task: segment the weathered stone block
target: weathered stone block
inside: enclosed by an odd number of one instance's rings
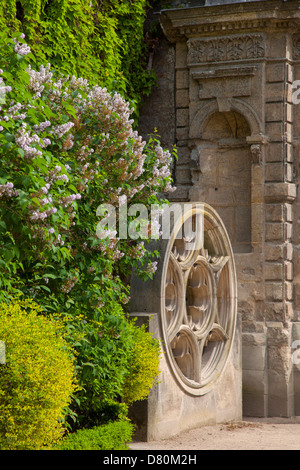
[[[269,416],[292,416],[294,411],[293,391],[292,382],[292,367],[291,354],[292,332],[292,325],[290,322],[285,328],[281,322],[272,322],[267,324],[268,328],[268,399]]]
[[[284,289],[283,282],[274,282],[270,283],[266,282],[265,288],[266,300],[271,301],[283,301],[284,299]]]
[[[285,69],[284,64],[275,64],[269,63],[266,68],[266,78],[267,82],[283,82],[285,78]]]
[[[177,127],[176,130],[176,136],[179,140],[183,140],[188,138],[189,130],[189,128],[187,127]]]
[[[292,281],[293,279],[293,263],[291,262],[286,262],[285,265],[285,272],[286,280]]]
[[[284,208],[282,204],[267,204],[265,209],[266,215],[266,220],[269,222],[278,222],[283,223],[284,221]]]
[[[283,102],[284,98],[286,95],[285,90],[285,86],[284,81],[277,81],[273,83],[266,83],[265,88],[265,95],[266,103],[271,102]]]
[[[266,161],[267,163],[272,162],[279,162],[283,161],[284,155],[284,146],[282,142],[276,143],[271,142],[266,145],[266,151],[265,155]]]
[[[189,103],[189,95],[188,90],[182,89],[184,90],[177,90],[176,93],[176,104],[177,108],[184,108],[188,107]]]
[[[288,162],[292,163],[294,160],[293,150],[293,146],[289,143],[287,143],[285,149],[286,158],[287,162]]]
[[[184,147],[180,146],[182,147],[177,147],[178,164],[190,164],[191,162],[191,152],[189,148],[188,147]]]
[[[177,42],[176,45],[176,53],[175,51],[176,57],[176,67],[181,68],[186,68],[187,66],[187,46],[186,42]]]
[[[284,257],[284,246],[275,244],[266,243],[265,246],[265,257],[266,261],[278,261],[283,259]]]
[[[289,222],[293,222],[293,208],[291,204],[285,204],[285,208],[284,206],[285,211],[286,221]]]
[[[259,370],[263,371],[265,369],[266,353],[266,335],[263,333],[243,333],[242,361],[243,366],[243,370]]]
[[[291,368],[291,352],[292,330],[292,323],[284,323],[284,324],[280,321],[274,321],[272,322],[267,322],[267,334],[268,356],[268,362],[269,368],[279,373],[282,373],[286,379],[286,372],[289,372]]]
[[[282,121],[284,116],[284,104],[281,100],[281,102],[273,103],[266,103],[266,122],[269,122]]]
[[[289,241],[292,239],[293,233],[293,224],[289,223],[285,223],[287,224],[284,224],[285,234],[285,238],[288,242]]]
[[[293,320],[294,316],[294,308],[292,300],[293,300],[293,288],[290,292],[292,298],[290,299],[286,297],[285,306],[285,318],[287,322],[289,322]],[[287,297],[287,292],[286,295]]]
[[[294,169],[293,165],[288,163],[285,168],[285,177],[287,181],[292,182],[293,182],[294,176]]]
[[[235,210],[235,231],[236,235],[235,240],[239,243],[251,243],[251,212],[250,207],[237,206]]]
[[[286,127],[285,136],[286,140],[288,143],[292,143],[293,139],[293,131],[292,124],[288,122],[286,122]]]
[[[251,172],[251,182],[254,187],[257,187],[262,186],[262,185],[264,181],[264,177],[262,169],[263,168],[259,165],[252,165]]]
[[[292,123],[293,117],[293,104],[287,103],[285,107],[286,119],[289,123]]]
[[[285,130],[283,122],[266,122],[266,133],[268,136],[272,136],[272,139],[277,141],[281,140],[285,132]]]
[[[228,77],[225,81],[223,77],[218,78],[214,77],[212,78],[208,75],[205,80],[201,80],[201,85],[199,93],[199,99],[209,99],[222,96],[224,97],[241,96],[251,96],[251,82],[250,77]],[[224,110],[228,110],[227,106]]]
[[[294,415],[294,394],[291,383],[292,380],[291,373],[287,381],[281,374],[279,374],[273,370],[268,370],[268,416],[290,417]]]
[[[287,243],[284,248],[284,253],[285,259],[290,261],[293,260],[293,247],[292,243]]]
[[[271,182],[276,181],[281,183],[284,179],[284,167],[282,163],[280,162],[278,163],[274,162],[266,165],[266,170],[265,177],[266,181]]]
[[[278,302],[266,301],[265,304],[265,320],[268,322],[274,322],[285,321],[285,312],[284,305],[282,302]]]
[[[188,139],[183,139],[185,140],[178,140],[176,144],[177,146],[177,148],[186,147],[188,147],[189,141]]]
[[[294,399],[295,407],[294,412],[295,416],[299,416],[300,414],[300,370],[299,365],[294,365],[293,375],[294,377]]]
[[[259,203],[252,203],[251,206],[251,238],[252,244],[258,243],[262,243],[264,234],[263,224],[264,216],[264,209],[263,204]]]
[[[283,275],[283,264],[281,263],[271,263],[267,262],[265,265],[265,279],[270,281],[275,280],[281,280]]]
[[[191,179],[191,173],[189,168],[182,168],[178,167],[176,172],[177,178],[177,184],[189,184]]]
[[[189,193],[190,191],[190,187],[189,185],[185,186],[181,185],[177,185],[175,191],[169,194],[169,200],[172,201],[185,201],[194,200],[190,197]],[[195,199],[195,201],[197,200],[199,199]]]
[[[292,98],[294,90],[292,86],[292,83],[288,83],[286,84],[287,88],[286,99],[287,103],[291,104],[292,106],[293,104],[293,98]]]
[[[286,65],[285,63],[286,71],[286,81],[291,84],[293,83],[294,79],[294,68],[292,64],[287,63]]]
[[[222,220],[225,225],[227,231],[230,239],[233,240],[234,236],[234,232],[236,227],[235,222],[235,216],[234,209],[231,207],[223,207],[221,211],[222,213]]]
[[[254,204],[258,203],[262,203],[264,193],[262,184],[253,184],[252,182],[251,187],[251,203]]]
[[[294,387],[295,414],[297,417],[300,413],[300,347],[299,349],[300,343],[300,322],[293,322],[292,339],[293,340],[291,348],[293,369]]]
[[[261,370],[243,370],[243,412],[244,416],[256,416],[261,417],[266,416],[267,411],[266,408],[266,386],[265,371]]]
[[[187,70],[177,70],[176,73],[176,88],[179,89],[187,89],[189,86],[189,71]]]
[[[295,319],[299,320],[300,318],[300,284],[296,282],[293,283],[294,299],[293,303],[295,315]]]
[[[283,202],[292,201],[296,198],[297,192],[297,188],[295,184],[289,183],[266,183],[265,186],[265,198],[266,202]]]
[[[266,241],[274,241],[283,242],[284,240],[284,226],[282,223],[278,223],[274,222],[275,223],[266,223],[266,228],[265,226],[266,234]]]
[[[177,127],[183,127],[188,126],[189,120],[189,112],[188,108],[179,108],[181,109],[177,109],[176,116],[176,123]],[[188,135],[187,136],[188,138]]]
[[[238,205],[244,206],[246,205],[250,205],[250,197],[251,197],[249,188],[238,187],[234,187],[230,188],[230,185],[227,189],[227,191],[232,190],[232,192],[234,200],[235,201],[239,203]],[[259,197],[257,197],[258,203],[260,203]]]

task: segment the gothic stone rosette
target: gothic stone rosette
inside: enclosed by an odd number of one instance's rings
[[[210,205],[199,203],[177,203],[171,205],[169,216],[163,215],[169,222],[168,227],[163,229],[163,238],[153,244],[153,250],[160,250],[160,257],[154,278],[145,282],[134,276],[131,288],[131,312],[157,313],[159,320],[157,335],[161,340],[170,373],[184,392],[196,396],[204,395],[211,389],[225,367],[234,337],[237,311],[237,285],[234,260],[230,241],[222,220]]]
[[[224,226],[216,212],[209,206],[205,204],[194,204],[189,211],[184,210],[175,222],[167,248],[165,253],[161,284],[161,317],[163,337],[169,362],[173,373],[186,392],[195,395],[201,395],[207,392],[221,372],[228,357],[235,329],[236,317],[236,280],[235,269],[230,242]],[[183,236],[178,238],[179,231]]]

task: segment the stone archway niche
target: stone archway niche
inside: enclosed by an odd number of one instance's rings
[[[144,421],[138,425],[138,431],[144,430],[138,437],[147,440],[164,438],[195,426],[237,419],[241,419],[241,399],[240,395],[241,375],[239,341],[239,328],[237,324],[237,285],[234,260],[231,244],[225,227],[217,212],[207,204],[193,203],[185,204],[174,204],[174,216],[171,221],[170,237],[154,243],[153,248],[160,251],[158,269],[152,281],[143,282],[135,277],[132,282],[131,297],[131,306],[132,316],[137,317],[142,321],[149,320],[149,330],[161,340],[162,349],[160,382],[153,389],[143,411],[140,404],[133,412],[133,420],[139,421],[138,417],[144,414]]]
[[[195,188],[200,188],[203,200],[212,205],[218,212],[225,224],[235,253],[251,252],[251,175],[252,157],[250,147],[246,138],[251,135],[250,127],[244,116],[234,110],[222,112],[215,111],[208,115],[202,125],[200,135],[193,140],[193,150],[192,157],[196,162],[198,169],[192,172],[192,182]]]

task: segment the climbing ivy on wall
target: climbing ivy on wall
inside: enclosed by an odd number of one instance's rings
[[[143,27],[149,5],[149,0],[38,0],[0,0],[0,28],[7,30],[8,34],[17,31],[22,31],[26,36],[26,40],[35,56],[40,63],[50,62],[51,66],[62,73],[89,79],[89,83],[104,86],[110,91],[118,91],[127,99],[132,101],[137,110],[143,95],[148,95],[154,82],[154,74],[146,70],[147,60],[147,47],[144,41],[144,31]]]

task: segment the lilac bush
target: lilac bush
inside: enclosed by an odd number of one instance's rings
[[[52,72],[49,63],[35,71],[33,57],[22,35],[6,46],[6,53],[2,59],[2,80],[5,84],[6,94],[5,102],[1,107],[0,122],[1,128],[0,209],[2,213],[2,236],[11,239],[11,261],[2,272],[5,279],[13,263],[19,286],[26,266],[27,279],[34,290],[34,282],[28,275],[39,262],[39,272],[43,273],[43,263],[48,263],[49,257],[58,261],[65,259],[72,265],[74,250],[93,253],[93,257],[105,256],[116,261],[116,252],[134,260],[138,253],[132,241],[122,244],[122,250],[118,249],[121,242],[116,238],[108,241],[96,240],[96,209],[99,204],[107,202],[117,205],[125,197],[128,204],[135,202],[155,203],[159,192],[172,190],[170,169],[171,161],[171,152],[162,149],[158,141],[152,140],[148,146],[133,128],[130,116],[133,111],[125,100],[117,93],[111,94],[104,88],[89,85],[87,81],[80,78],[58,76]],[[66,280],[66,273],[58,275],[57,266],[55,288],[60,284],[62,288]],[[17,68],[19,73],[11,73],[12,67]],[[3,244],[0,249],[6,250],[8,246]],[[10,206],[10,215],[6,212]]]
[[[126,330],[120,307],[128,301],[128,281],[132,268],[138,266],[138,262],[149,264],[143,273],[151,276],[156,267],[145,247],[146,240],[119,240],[116,234],[113,238],[99,239],[95,230],[99,219],[96,214],[98,205],[105,203],[118,205],[125,197],[128,203],[159,204],[158,194],[173,190],[170,169],[172,157],[170,152],[161,148],[159,141],[154,136],[146,144],[134,129],[130,105],[117,93],[110,93],[104,88],[90,84],[85,79],[60,75],[52,70],[49,64],[37,66],[35,59],[21,34],[7,41],[0,33],[1,44],[0,65],[1,69],[0,146],[0,299],[5,302],[17,293],[33,298],[48,312],[62,312],[74,329],[94,331],[94,322],[99,322],[97,328],[106,320],[105,327],[113,340]],[[90,350],[77,341],[81,368],[90,358]],[[113,319],[113,305],[117,305],[117,313]],[[125,346],[121,336],[119,352]]]

